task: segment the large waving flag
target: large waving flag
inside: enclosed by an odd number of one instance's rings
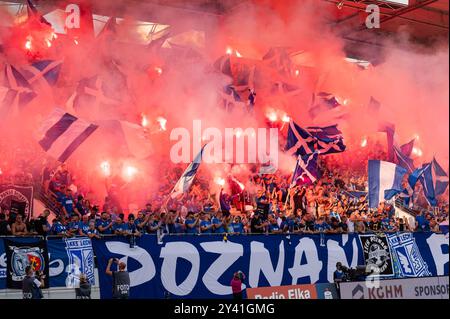
[[[319,177],[319,171],[317,161],[319,153],[317,151],[312,154],[303,155],[298,157],[295,169],[292,177],[292,181],[291,186],[295,185],[298,180],[300,179],[304,181],[306,176],[306,180],[314,183]]]
[[[39,80],[43,79],[51,86],[55,86],[56,83],[59,77],[62,65],[62,61],[60,60],[56,61],[52,60],[42,60],[32,63],[30,66],[22,68],[22,72],[30,84],[32,84]]]
[[[310,154],[314,153],[315,149],[315,143],[316,141],[314,137],[306,130],[297,125],[296,123],[290,120],[287,138],[287,142],[285,148],[286,152],[291,155],[301,156]]]
[[[385,122],[380,122],[378,125],[378,132],[385,132],[387,135],[387,144],[388,160],[393,162],[394,158],[394,150],[393,146],[394,146],[395,125],[395,124],[389,122],[383,121]]]
[[[403,167],[408,170],[408,172],[412,173],[415,169],[413,161],[410,157],[402,152],[402,148],[408,147],[410,146],[403,146],[399,147],[393,144],[393,148],[394,160],[393,162]]]
[[[346,150],[346,146],[344,143],[342,132],[337,128],[337,125],[331,125],[333,126],[321,127],[307,127],[306,129],[317,141],[317,145],[316,149],[318,150],[321,155],[336,153],[344,152]]]
[[[402,185],[403,178],[407,171],[406,169],[393,163],[376,160],[369,160],[368,167],[368,175],[369,193],[368,195],[370,208],[377,208],[379,204],[391,195],[393,191],[403,192],[404,188]]]
[[[213,65],[215,69],[223,74],[232,78],[233,76],[231,66],[231,60],[230,55],[224,55],[215,61],[214,65]]]
[[[34,18],[39,19],[41,23],[44,23],[50,26],[52,25],[40,14],[31,0],[27,0],[27,13],[29,18]]]
[[[97,75],[90,78],[86,78],[81,80],[78,85],[77,90],[73,98],[73,109],[77,112],[87,109],[88,112],[96,112],[100,111],[104,106],[108,106],[115,107],[119,105],[120,101],[110,95],[111,87],[110,89],[108,85],[103,79],[103,78]]]
[[[116,144],[125,146],[128,151],[129,155],[141,160],[148,158],[153,152],[153,147],[151,141],[148,137],[149,134],[146,131],[141,125],[125,121],[115,120],[105,120],[96,122],[100,128],[96,136],[102,135],[100,136],[105,140],[114,140]]]
[[[272,47],[262,58],[263,62],[269,66],[277,70],[278,73],[285,76],[289,76],[292,72],[294,65],[287,48],[283,47]]]
[[[223,91],[219,93],[223,103],[225,109],[227,110],[231,110],[235,107],[239,107],[243,108],[246,106],[244,102],[243,103],[240,96],[238,93],[232,85],[227,85],[229,86],[224,87]]]
[[[420,180],[423,187],[424,194],[428,202],[432,206],[437,206],[437,196],[444,194],[449,184],[449,179],[446,173],[438,163],[434,157],[431,163],[425,164],[419,169],[414,172],[415,181]]]
[[[309,114],[312,119],[325,123],[326,122],[335,122],[344,119],[348,116],[348,110],[345,105],[342,105],[332,93],[321,92],[313,96],[312,106],[309,111]]]
[[[412,152],[414,147],[415,139],[412,139],[411,141],[401,146],[400,145],[400,149],[402,153],[403,154],[408,157],[410,156]]]
[[[445,193],[446,190],[449,185],[449,178],[447,174],[441,166],[440,166],[435,158],[433,158],[432,164],[433,172],[432,170],[433,175],[433,179],[435,188],[435,193],[437,196]]]
[[[198,155],[195,157],[193,162],[189,165],[180,178],[174,187],[170,195],[171,198],[175,198],[180,195],[186,193],[189,189],[201,164],[204,149],[207,144],[205,144],[202,148]]]
[[[46,119],[40,128],[43,136],[39,143],[41,146],[47,153],[61,162],[65,162],[75,151],[98,127],[98,126],[78,118],[60,109],[55,109],[53,113]]]
[[[32,89],[30,84],[22,74],[11,65],[6,65],[4,71],[3,84],[0,85],[0,114],[4,117],[8,115],[17,115],[22,108],[36,97],[36,93]]]

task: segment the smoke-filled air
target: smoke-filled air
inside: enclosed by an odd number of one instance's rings
[[[139,2],[115,1],[78,2],[81,11],[80,28],[67,28],[65,19],[57,19],[58,14],[47,15],[57,9],[66,18],[65,8],[72,2],[62,1],[44,12],[45,1],[39,1],[32,11],[25,3],[18,12],[0,5],[0,66],[1,70],[0,103],[0,171],[2,175],[20,173],[25,166],[37,170],[47,163],[55,163],[59,160],[41,143],[49,128],[45,121],[60,110],[96,128],[65,161],[92,201],[101,202],[113,186],[118,187],[122,205],[143,205],[152,193],[157,192],[164,198],[169,192],[160,188],[160,183],[171,166],[178,166],[181,173],[190,163],[172,163],[170,153],[177,140],[169,139],[173,128],[185,128],[191,132],[194,120],[201,120],[202,128],[214,127],[224,132],[225,128],[277,128],[279,132],[278,169],[285,175],[291,174],[296,164],[295,158],[284,152],[288,128],[292,120],[302,127],[338,125],[346,145],[346,153],[328,155],[350,168],[367,163],[369,150],[378,147],[387,150],[386,135],[379,126],[389,122],[395,125],[395,143],[401,145],[415,139],[412,155],[416,168],[434,158],[448,171],[449,89],[448,39],[436,39],[432,47],[425,48],[408,40],[411,36],[406,29],[380,45],[378,62],[363,64],[348,59],[338,27],[327,22],[329,13],[320,0],[264,1],[255,0],[236,7],[224,18],[206,14],[202,20],[170,15],[169,11],[151,12],[151,17],[159,17],[170,24],[147,21],[140,13]],[[249,174],[258,169],[256,165],[235,163],[206,164],[201,165],[201,173],[211,177],[212,187],[219,189],[230,174],[245,184]],[[197,155],[191,139],[190,160]],[[248,97],[256,93],[254,104]],[[247,137],[236,133],[235,139]],[[330,98],[334,107],[329,110]]]

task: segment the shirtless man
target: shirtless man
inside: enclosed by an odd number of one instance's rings
[[[14,236],[23,236],[28,234],[28,231],[25,223],[23,222],[22,215],[18,214],[15,221],[12,225],[11,227],[11,231]]]

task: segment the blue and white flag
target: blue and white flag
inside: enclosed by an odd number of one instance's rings
[[[74,288],[78,286],[80,274],[85,274],[89,283],[90,282],[93,286],[95,282],[94,269],[94,255],[91,240],[86,237],[79,237],[75,238],[61,238],[49,239],[47,242],[48,251],[50,258],[49,263],[50,285],[52,287],[61,287]]]
[[[277,70],[280,75],[287,76],[291,75],[294,65],[287,48],[283,47],[272,47],[262,58],[263,62],[267,64],[268,66]]]
[[[313,95],[312,107],[310,108],[309,113],[310,117],[315,120],[325,123],[326,122],[335,122],[346,118],[348,114],[348,109],[338,101],[338,100],[333,94],[324,92],[320,92],[320,93]]]
[[[26,105],[34,99],[38,95],[33,90],[30,84],[22,74],[11,65],[5,65],[3,82],[0,86],[0,112],[1,118],[11,115],[15,116],[19,114],[20,110]]]
[[[239,107],[244,108],[246,103],[242,102],[242,101],[240,96],[233,86],[231,85],[227,85],[229,86],[224,87],[223,91],[219,92],[221,98],[223,102],[224,107],[226,110],[230,110],[234,108],[235,107]]]
[[[385,132],[387,135],[387,144],[388,160],[393,162],[394,158],[394,154],[393,150],[394,142],[395,128],[395,124],[388,122],[383,121],[385,122],[380,122],[378,125],[378,132]]]
[[[406,169],[410,173],[414,171],[415,167],[414,165],[414,161],[407,155],[402,152],[401,147],[394,145],[393,144],[393,148],[394,160],[393,162],[401,166]],[[406,148],[410,146],[405,146],[406,144],[403,146],[405,150]]]
[[[295,123],[291,120],[290,120],[287,138],[287,142],[285,148],[286,152],[291,155],[301,156],[310,154],[314,153],[315,149],[315,145],[316,139],[306,130],[302,128]]]
[[[41,146],[48,154],[61,162],[65,162],[73,153],[98,127],[98,126],[78,118],[60,109],[55,109],[53,113],[43,122],[40,129],[43,136],[39,142]]]
[[[293,174],[291,186],[295,185],[298,180],[301,179],[303,180],[305,176],[313,183],[319,178],[319,173],[317,161],[319,153],[315,151],[313,154],[309,154],[298,157],[295,169]]]
[[[433,158],[433,162],[422,165],[421,173],[418,177],[423,187],[424,194],[428,202],[432,206],[437,206],[437,201],[436,197],[444,193],[448,186],[449,182],[448,176],[442,168],[437,162],[435,158]]]
[[[190,164],[184,172],[174,187],[170,195],[172,199],[180,195],[186,193],[189,189],[201,164],[204,149],[207,144],[205,144],[199,153]]]
[[[415,139],[412,139],[411,141],[401,146],[400,145],[400,149],[402,153],[403,154],[408,157],[410,156],[412,152],[414,147]]]
[[[32,18],[33,17],[37,19],[42,23],[44,23],[50,26],[52,25],[40,14],[31,0],[27,0],[27,10],[28,18]]]
[[[447,174],[441,166],[440,166],[435,158],[433,158],[432,165],[432,169],[435,192],[436,197],[437,196],[445,193],[446,190],[449,185],[449,178]]]
[[[306,129],[317,141],[317,145],[316,149],[318,150],[321,155],[336,153],[344,152],[347,146],[344,144],[342,132],[337,128],[337,125],[331,125],[333,126],[321,127],[309,127]]]
[[[37,81],[41,79],[45,80],[50,86],[55,86],[56,83],[59,77],[62,65],[62,60],[41,60],[43,61],[38,61],[34,63],[29,66],[22,69],[22,72],[27,79],[30,84],[32,85]]]
[[[233,76],[231,65],[231,60],[230,55],[225,55],[216,60],[214,64],[215,65],[213,65],[216,70],[223,74],[232,78]]]
[[[369,193],[368,195],[370,208],[377,208],[379,204],[385,200],[385,195],[391,196],[393,190],[401,192],[404,189],[402,185],[403,178],[407,171],[406,169],[393,163],[377,160],[369,160],[368,167],[368,175]]]

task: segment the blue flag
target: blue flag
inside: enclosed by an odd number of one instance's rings
[[[186,193],[189,189],[201,164],[204,149],[207,144],[205,144],[199,153],[195,158],[193,162],[191,162],[178,181],[174,188],[170,194],[171,198],[175,198],[179,195]]]
[[[415,139],[412,139],[411,141],[401,146],[400,147],[401,152],[407,157],[409,157],[411,154],[414,147]]]
[[[21,109],[34,99],[38,95],[33,90],[30,84],[22,74],[11,65],[6,65],[4,71],[4,82],[0,86],[0,118],[3,118],[9,115],[18,115]]]
[[[291,155],[301,156],[311,154],[315,151],[315,138],[306,130],[302,128],[295,123],[291,119],[289,126],[286,146],[285,147],[286,152]]]
[[[423,187],[424,194],[428,202],[432,206],[437,206],[437,199],[436,197],[444,193],[449,183],[448,175],[437,162],[434,157],[431,163],[424,164],[420,170],[417,174],[420,181]]]
[[[23,68],[23,73],[26,77],[29,83],[32,84],[40,79],[44,79],[49,86],[55,86],[57,81],[58,80],[62,65],[62,61],[60,60],[56,61],[52,60],[42,60],[34,63],[27,67]]]
[[[223,92],[219,92],[222,99],[224,107],[227,110],[232,110],[235,106],[237,107],[241,107],[241,108],[245,107],[245,104],[236,90],[232,85],[229,85],[224,87]]]
[[[410,173],[414,171],[415,167],[412,159],[407,155],[402,152],[401,147],[399,147],[395,145],[393,145],[393,150],[394,158],[393,162],[403,167],[409,171]],[[403,146],[406,150],[408,146]]]
[[[432,162],[433,174],[434,172],[433,177],[434,183],[435,193],[437,196],[445,193],[446,190],[449,185],[449,179],[447,174],[441,166],[440,166],[435,158],[434,157]]]
[[[305,180],[305,176],[312,184],[319,178],[319,171],[317,161],[319,153],[315,151],[313,154],[309,154],[298,157],[295,169],[293,174],[291,186],[295,185],[299,179]]]
[[[323,121],[336,121],[347,118],[348,111],[345,106],[341,104],[333,94],[324,92],[321,92],[313,96],[312,106],[309,111],[309,114],[312,119],[316,119],[320,116]]]
[[[378,125],[378,132],[385,132],[387,135],[387,143],[388,161],[394,161],[394,154],[393,150],[394,142],[395,128],[395,124],[388,122],[380,122]]]
[[[402,185],[403,178],[407,171],[406,169],[393,163],[377,160],[369,160],[368,166],[369,202],[369,208],[377,208],[380,203],[387,199],[389,199],[397,193],[401,192],[404,188]]]
[[[308,127],[306,130],[316,139],[317,143],[316,149],[318,150],[321,155],[336,153],[344,152],[347,146],[344,144],[342,132],[337,128],[337,125],[331,125],[333,126],[321,127]]]

